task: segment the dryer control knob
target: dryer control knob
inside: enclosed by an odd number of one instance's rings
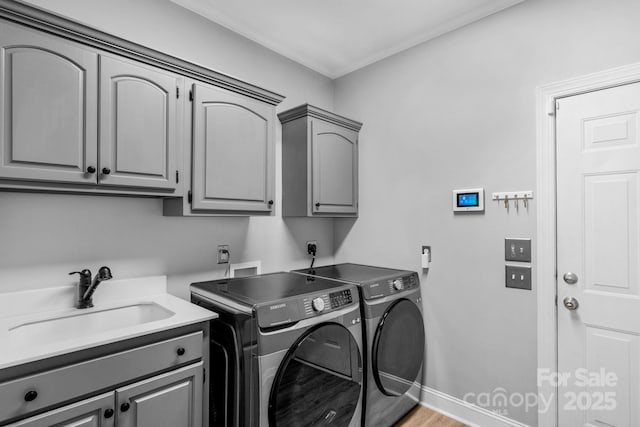
[[[315,311],[319,312],[323,311],[325,307],[325,303],[323,299],[320,297],[318,297],[312,300],[312,306]]]
[[[403,289],[403,283],[401,280],[397,279],[393,281],[393,288],[398,291]]]

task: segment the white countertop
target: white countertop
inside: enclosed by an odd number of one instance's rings
[[[69,286],[8,293],[0,293],[0,369],[6,368],[72,352],[188,325],[206,321],[219,317],[215,312],[210,311],[167,293],[166,288],[166,275],[131,279],[106,281],[100,284],[93,295],[94,308],[80,310],[74,307],[77,299],[75,286]],[[80,321],[86,320],[82,315],[99,312],[105,312],[122,307],[141,305],[149,306],[158,305],[164,317],[160,319],[123,327],[118,326],[97,332],[78,336],[56,336],[49,333],[44,340],[28,339],[28,333],[14,334],[20,326],[43,322],[49,319],[68,318]]]

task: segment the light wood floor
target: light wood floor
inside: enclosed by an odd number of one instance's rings
[[[420,405],[415,408],[396,424],[394,427],[470,427],[465,424],[459,422],[432,410]]]

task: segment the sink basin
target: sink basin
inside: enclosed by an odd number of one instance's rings
[[[175,314],[171,311],[153,302],[128,305],[105,309],[96,309],[78,310],[59,316],[20,324],[9,328],[9,339],[17,343],[35,343],[42,344],[93,335],[117,329],[131,327],[159,320],[167,319]]]

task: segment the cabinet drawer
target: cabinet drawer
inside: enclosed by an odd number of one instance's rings
[[[182,364],[202,359],[202,351],[203,335],[201,331],[190,334],[90,360],[0,384],[0,421],[14,418],[84,396],[103,389],[129,383],[138,378]]]

